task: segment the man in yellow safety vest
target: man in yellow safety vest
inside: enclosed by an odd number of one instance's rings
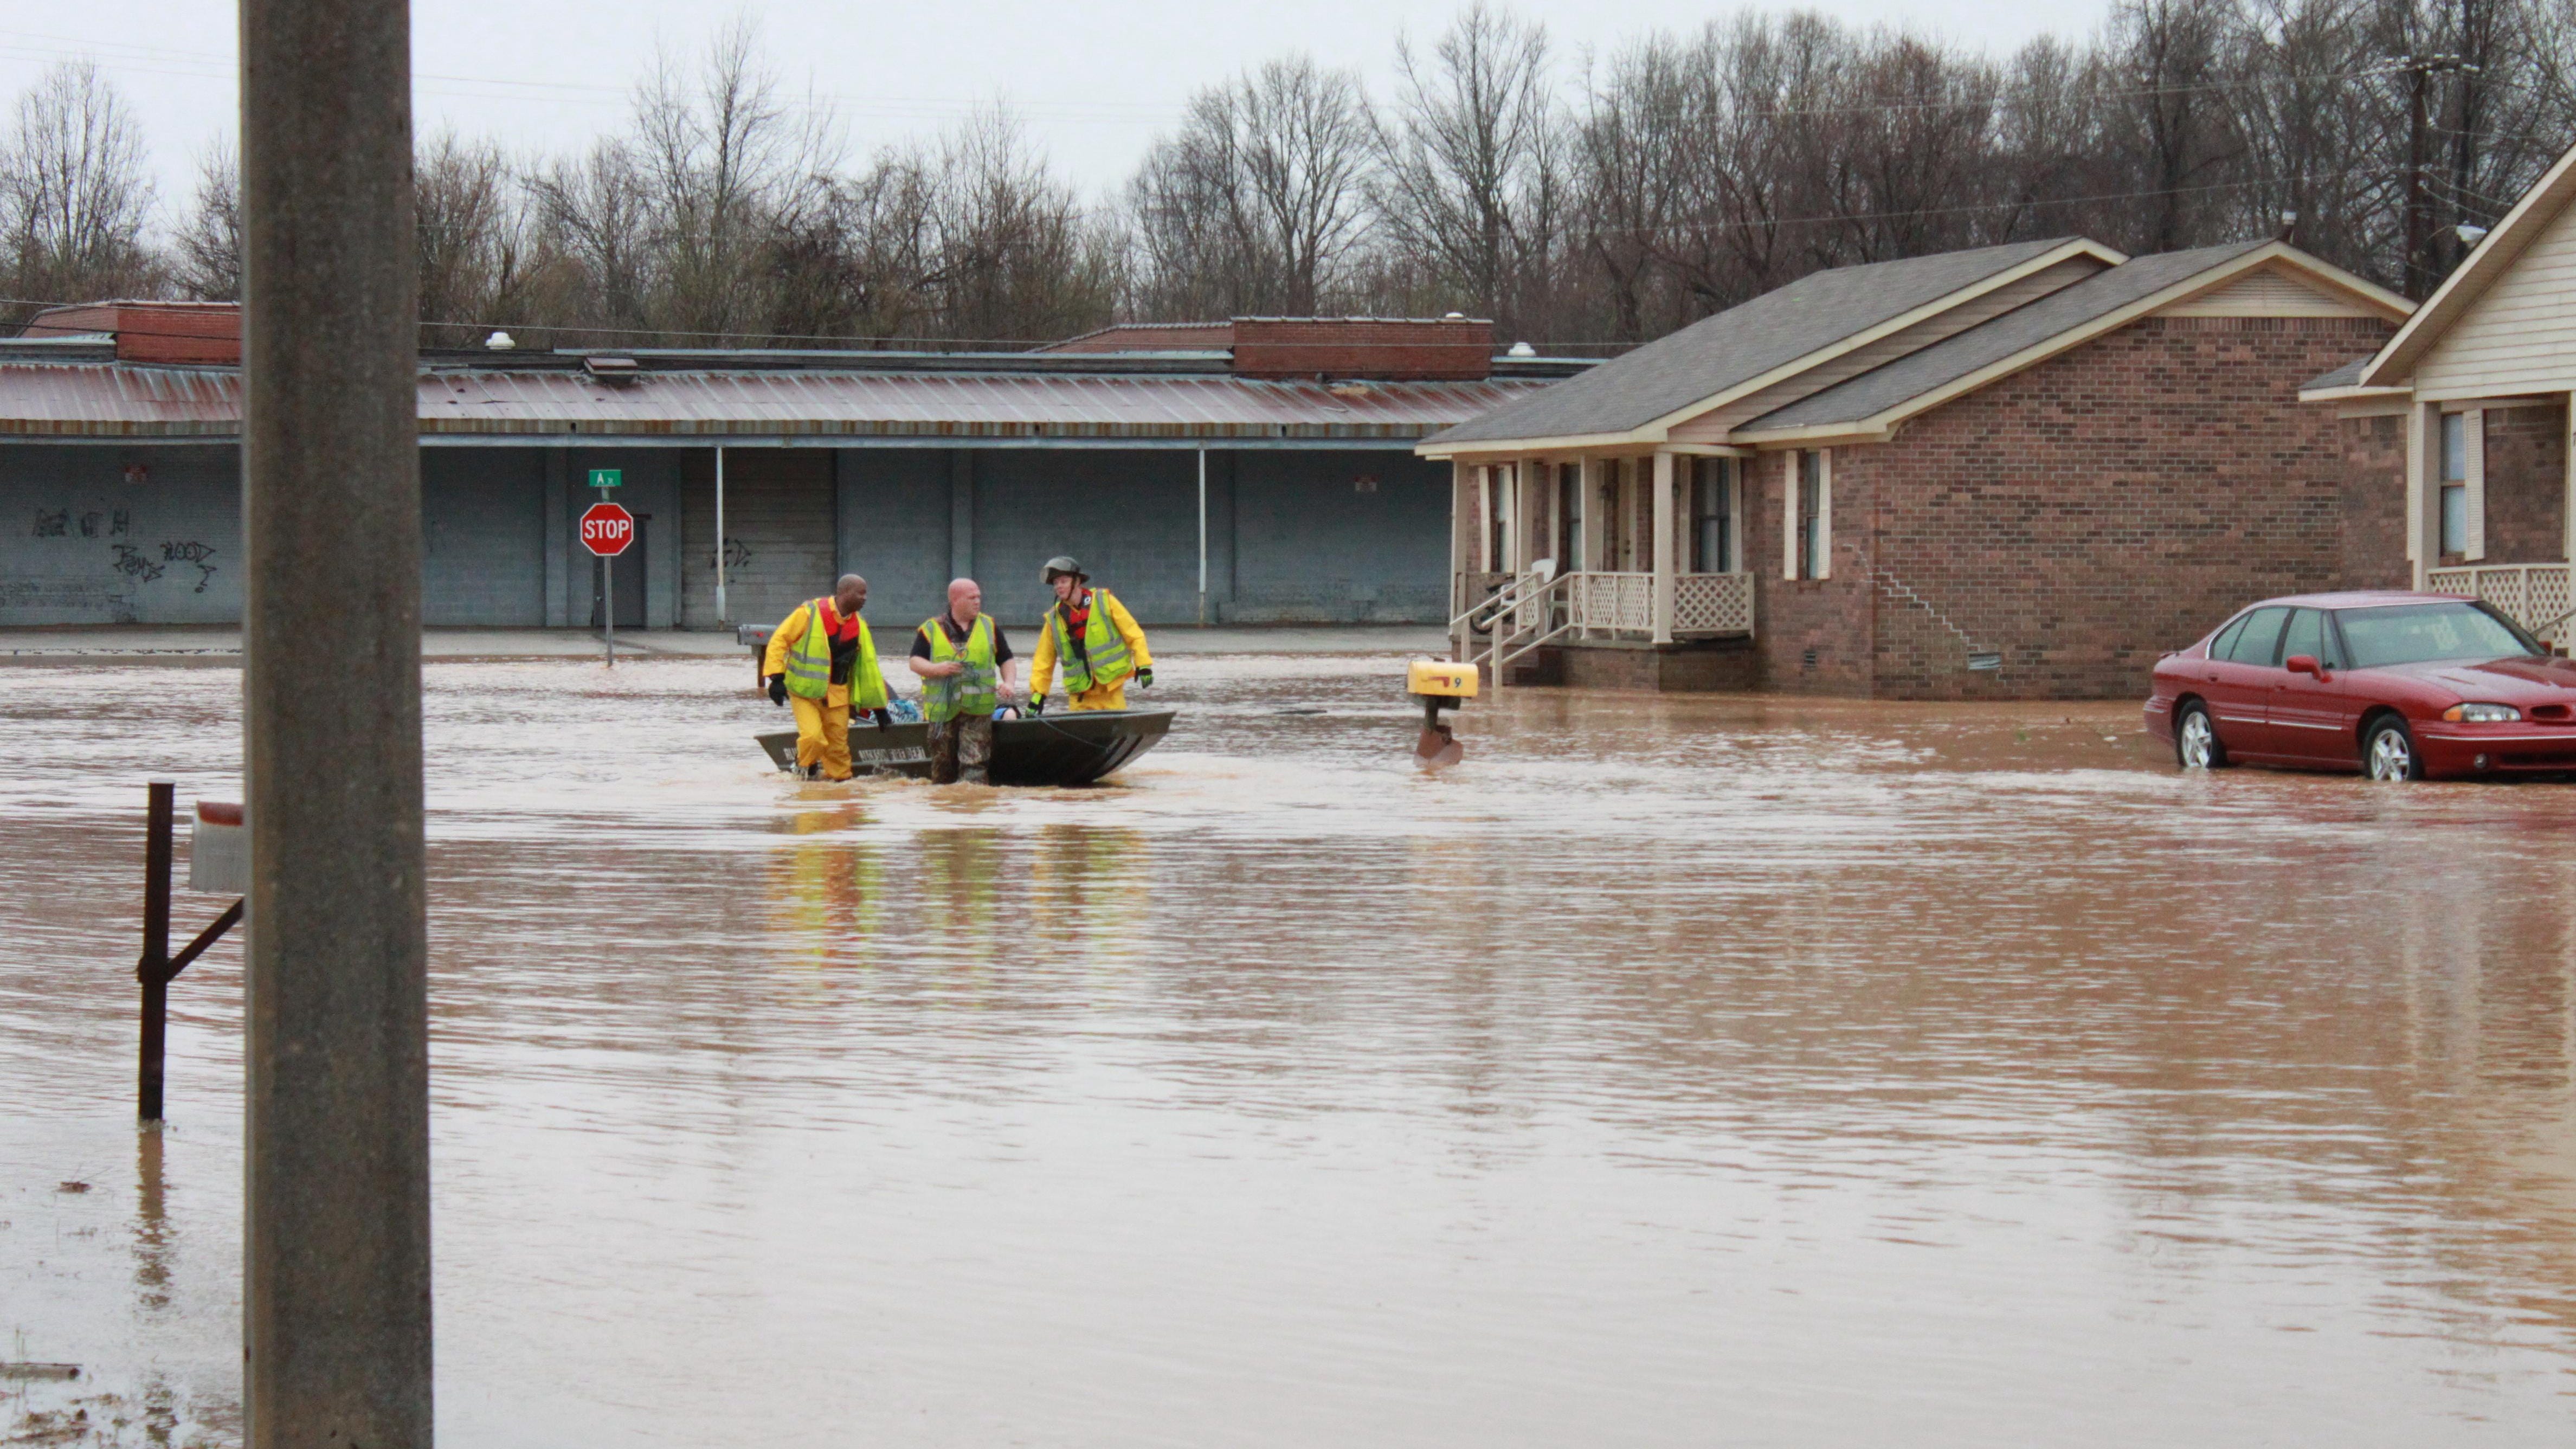
[[[1044,566],[1044,578],[1058,601],[1049,609],[1033,655],[1029,709],[1040,713],[1060,662],[1072,711],[1124,710],[1126,684],[1131,677],[1140,689],[1153,685],[1153,666],[1145,635],[1130,613],[1106,588],[1092,588],[1076,559],[1059,555]]]
[[[923,711],[928,723],[933,783],[988,783],[995,713],[1016,691],[1017,662],[999,626],[983,612],[980,585],[962,577],[948,585],[948,610],[919,627],[907,665],[923,682]]]
[[[793,706],[798,730],[798,773],[804,777],[843,781],[853,776],[848,730],[853,711],[869,713],[881,729],[890,725],[889,698],[870,631],[859,615],[869,594],[865,579],[853,574],[839,578],[833,596],[798,605],[771,635],[763,658],[768,693],[774,704]]]

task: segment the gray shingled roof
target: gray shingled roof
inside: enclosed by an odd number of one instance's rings
[[[2358,386],[2363,371],[2373,359],[2373,354],[2363,356],[2303,384],[2301,392]]]
[[[1436,435],[1433,443],[1485,442],[1627,432],[2062,246],[2074,238],[2056,238],[1820,271],[1701,321],[1515,403]]]
[[[1943,341],[1737,427],[1737,433],[1859,422],[1877,415],[2268,244],[2259,240],[2137,258],[2096,274]]]

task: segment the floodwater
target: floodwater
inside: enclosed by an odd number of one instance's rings
[[[465,1445],[2127,1445],[2568,1443],[2576,1379],[2576,786],[2389,786],[2248,772],[2184,778],[2140,734],[2132,705],[1942,707],[1516,692],[1465,713],[1466,764],[1421,775],[1393,658],[1174,657],[1158,691],[1184,722],[1116,787],[1069,793],[793,784],[770,772],[746,736],[779,720],[734,661],[439,663],[429,669],[438,1407],[443,1439]],[[176,985],[168,1131],[139,1136],[130,1119],[142,779],[175,774],[184,799],[233,797],[237,676],[228,669],[85,665],[0,672],[0,1357],[83,1364],[77,1384],[0,1383],[0,1438],[227,1444],[238,1440],[240,954],[222,946]],[[181,893],[183,929],[223,903]]]

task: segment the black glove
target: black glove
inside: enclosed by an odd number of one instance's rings
[[[1135,678],[1139,688],[1150,688],[1154,680],[1154,670],[1150,667],[1144,667],[1136,671]]]
[[[785,674],[774,674],[767,677],[767,693],[773,705],[784,706],[788,699]]]
[[[890,728],[893,721],[890,709],[879,707],[867,712],[881,731]]]

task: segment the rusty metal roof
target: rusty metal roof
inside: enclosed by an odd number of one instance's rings
[[[1017,373],[999,365],[988,371],[848,368],[660,370],[609,383],[566,368],[429,367],[420,377],[420,422],[424,439],[753,437],[1152,440],[1414,440],[1524,397],[1547,385],[1540,379],[1473,382],[1367,382],[1263,381],[1218,374],[1177,375]],[[238,435],[242,378],[232,369],[0,361],[0,438],[226,438]]]

